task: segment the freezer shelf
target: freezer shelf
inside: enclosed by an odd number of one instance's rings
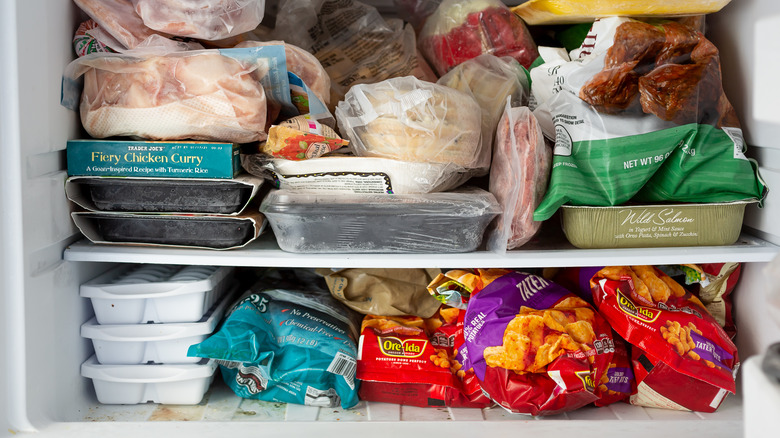
[[[508,413],[501,408],[475,409],[419,408],[380,403],[362,402],[354,409],[321,408],[239,399],[220,381],[215,381],[203,402],[195,406],[180,406],[149,404],[134,406],[96,405],[87,409],[81,422],[53,424],[45,430],[45,435],[67,437],[101,436],[104,432],[117,437],[160,436],[175,437],[208,436],[255,436],[261,429],[263,436],[305,436],[313,432],[316,436],[361,437],[395,437],[407,431],[419,436],[427,432],[439,436],[507,436],[511,433],[526,436],[530,433],[540,433],[547,437],[619,436],[629,434],[632,438],[670,436],[735,437],[742,433],[742,402],[737,396],[729,396],[716,413],[708,414],[641,408],[619,403],[603,408],[588,407],[562,415],[538,418]]]
[[[155,263],[249,267],[330,267],[336,264],[340,268],[417,268],[421,266],[432,268],[473,267],[541,268],[546,267],[705,263],[740,262],[769,262],[780,252],[780,247],[744,233],[734,245],[705,247],[598,249],[577,249],[564,240],[542,240],[542,244],[530,244],[520,249],[501,254],[484,251],[452,254],[296,254],[280,250],[272,235],[267,234],[243,248],[226,251],[196,249],[108,245],[96,245],[84,239],[71,244],[64,252],[64,259],[69,261],[92,262]]]

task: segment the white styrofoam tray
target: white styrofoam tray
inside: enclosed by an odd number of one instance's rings
[[[80,288],[80,296],[90,298],[99,324],[140,324],[149,322],[160,323],[189,322],[199,321],[230,286],[234,267],[129,264],[115,268],[94,279],[82,284]]]
[[[234,294],[229,292],[198,322],[188,323],[124,324],[114,324],[104,325],[98,324],[96,318],[92,318],[81,326],[81,336],[92,340],[98,362],[102,364],[143,364],[151,362],[157,364],[173,364],[196,363],[203,359],[196,357],[187,357],[188,346],[201,342],[211,335],[222,318]]]
[[[95,354],[80,366],[82,376],[92,379],[95,389],[98,401],[105,404],[139,404],[149,402],[169,404],[191,405],[200,403],[213,380],[217,365],[214,361],[203,359],[202,363],[195,364],[137,365],[100,365]]]

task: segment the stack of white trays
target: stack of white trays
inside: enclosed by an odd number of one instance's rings
[[[223,316],[235,289],[234,267],[127,264],[114,269],[80,286],[80,296],[90,299],[96,316],[81,326],[81,336],[92,340],[95,352],[81,367],[82,376],[92,379],[99,402],[109,404],[136,404],[150,402],[169,404],[199,404],[212,381],[217,367],[213,361],[186,356],[189,346],[201,342],[213,333]]]

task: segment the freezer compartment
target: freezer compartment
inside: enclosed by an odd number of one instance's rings
[[[174,364],[197,363],[202,358],[186,356],[189,346],[202,342],[212,334],[221,320],[235,293],[227,293],[199,322],[186,323],[116,324],[102,325],[97,323],[97,319],[93,318],[81,326],[81,337],[91,339],[99,364],[123,364],[132,365],[152,363],[159,364]]]
[[[66,182],[66,192],[70,199],[85,208],[99,211],[122,212],[157,212],[230,214],[239,213],[246,205],[256,191],[252,184],[237,180],[206,180],[147,178],[112,178],[90,177],[79,178],[73,177]],[[263,180],[256,180],[259,187]]]
[[[280,248],[285,251],[301,253],[452,253],[473,251],[480,246],[487,225],[501,210],[492,194],[478,189],[467,190],[417,195],[353,195],[318,193],[309,194],[283,190],[273,191],[261,203],[260,210],[268,219]]]
[[[96,321],[100,324],[130,324],[196,322],[232,287],[234,270],[230,267],[202,266],[158,265],[145,264],[134,265],[130,264],[117,267],[96,278],[81,285],[80,296],[90,298],[95,314]]]
[[[165,404],[190,405],[199,404],[213,380],[217,367],[215,361],[206,361],[196,364],[142,365],[104,365],[98,363],[96,356],[91,356],[81,367],[81,375],[93,380],[98,402],[108,404],[137,404],[149,402]]]

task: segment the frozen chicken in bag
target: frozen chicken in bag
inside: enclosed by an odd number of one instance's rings
[[[481,144],[481,109],[471,96],[448,87],[427,82],[409,76],[401,78],[393,78],[374,84],[362,84],[352,87],[336,109],[336,115],[342,134],[350,140],[350,149],[358,156],[380,157],[412,162],[451,163],[455,168],[476,170],[484,174],[489,166],[490,150]]]
[[[135,11],[146,26],[152,29],[172,35],[207,40],[220,40],[254,30],[261,22],[264,14],[265,0],[131,0]]]
[[[69,66],[65,77],[72,79],[84,75],[84,84],[79,108],[84,129],[93,137],[131,136],[156,140],[172,140],[183,139],[225,141],[243,143],[265,139],[267,101],[263,86],[252,74],[257,68],[256,64],[242,62],[214,51],[193,51],[166,55],[134,57],[125,55],[97,54],[83,57]]]

